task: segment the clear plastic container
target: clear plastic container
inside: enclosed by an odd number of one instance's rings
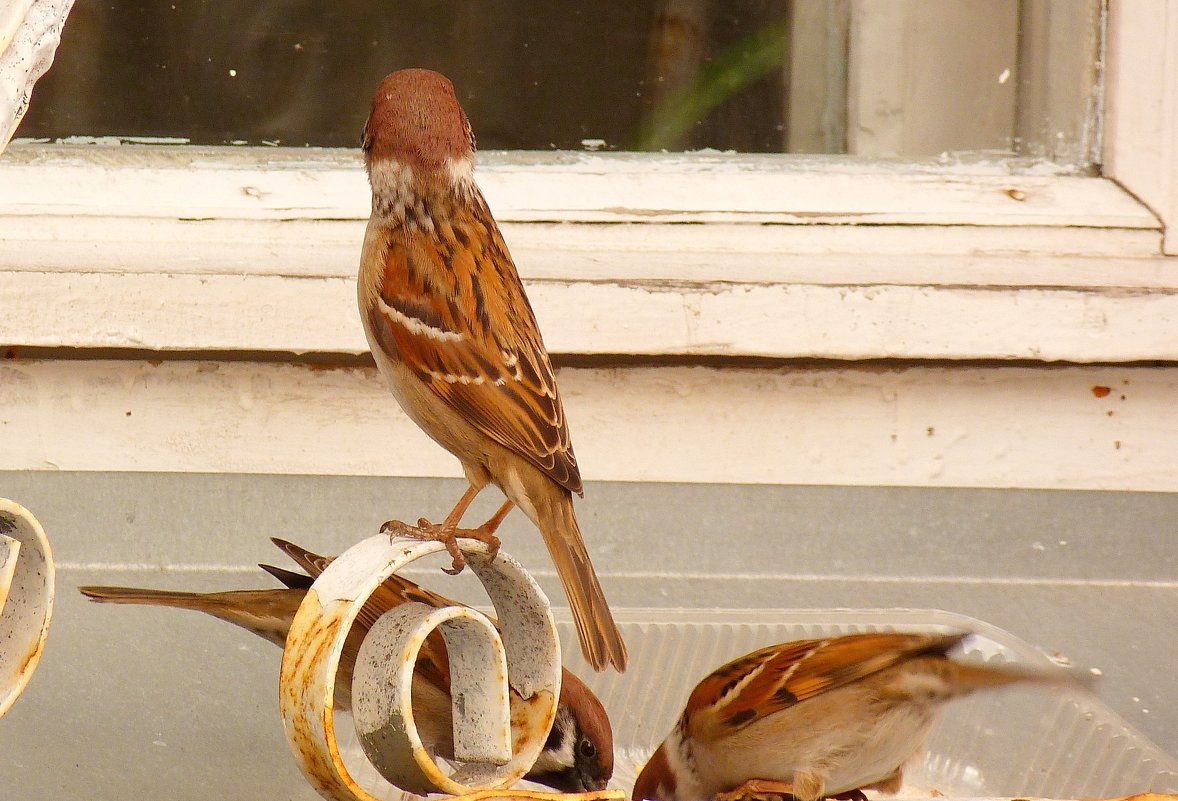
[[[908,767],[899,797],[1001,797],[1108,798],[1146,792],[1178,792],[1178,762],[1124,722],[1095,696],[1078,689],[1027,687],[980,693],[948,704],[931,737],[923,756]],[[584,678],[605,704],[614,726],[617,765],[612,786],[629,792],[639,769],[679,716],[690,691],[707,674],[730,659],[771,644],[826,635],[888,630],[971,631],[962,659],[989,663],[1052,666],[1046,654],[1001,629],[962,615],[930,610],[622,610],[616,615],[630,651],[630,666],[625,674],[592,672],[579,656],[575,631],[566,617],[557,614],[566,665]]]

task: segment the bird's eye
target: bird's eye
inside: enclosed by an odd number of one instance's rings
[[[597,752],[594,744],[588,738],[582,738],[578,744],[578,752],[581,757],[586,758],[591,758],[595,756]]]

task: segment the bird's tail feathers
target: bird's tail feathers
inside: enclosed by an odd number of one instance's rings
[[[205,594],[189,592],[113,586],[80,586],[79,591],[92,600],[101,603],[164,606],[206,611],[213,605]]]
[[[612,664],[619,672],[624,671],[628,661],[627,649],[611,613],[583,540],[572,505],[571,497],[566,496],[561,500],[542,509],[539,514],[539,527],[568,598],[584,656],[594,669],[600,671]]]
[[[1034,684],[1086,690],[1092,691],[1095,681],[1093,676],[1064,669],[1034,668],[1014,665],[1004,666],[985,665],[954,661],[953,684],[960,694],[1017,684]]]

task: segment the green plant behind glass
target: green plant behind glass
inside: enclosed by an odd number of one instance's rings
[[[670,92],[664,100],[650,110],[639,123],[633,149],[641,151],[674,150],[689,130],[729,98],[783,64],[787,39],[787,22],[783,19],[766,25],[730,46],[698,69],[693,78]]]

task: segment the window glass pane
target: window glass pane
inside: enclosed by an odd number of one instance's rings
[[[204,0],[79,0],[71,13],[54,67],[38,84],[33,103],[18,133],[22,137],[115,136],[177,137],[201,144],[355,145],[375,83],[388,71],[407,66],[430,66],[452,77],[484,149],[537,149],[688,150],[706,148],[752,152],[854,153],[869,156],[927,156],[949,151],[1023,152],[1083,164],[1094,147],[1100,0],[1062,4],[1041,0],[575,0],[478,0],[316,3],[294,0],[261,4]]]

